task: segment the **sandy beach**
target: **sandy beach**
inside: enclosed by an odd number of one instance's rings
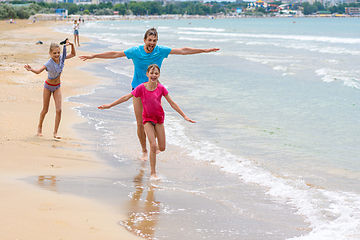
[[[44,64],[49,57],[48,50],[51,42],[60,42],[67,36],[72,42],[73,36],[55,32],[50,28],[57,24],[67,24],[60,22],[38,22],[30,25],[26,20],[17,20],[17,24],[10,24],[5,21],[0,21],[0,44],[1,48],[0,57],[0,68],[1,72],[0,83],[0,150],[1,154],[0,169],[0,186],[1,192],[0,205],[2,216],[0,220],[0,239],[139,239],[118,224],[127,217],[118,210],[84,198],[47,190],[39,186],[47,185],[55,189],[60,176],[97,173],[112,168],[91,154],[84,140],[80,139],[72,129],[71,125],[85,121],[72,108],[79,105],[64,101],[66,97],[88,92],[100,79],[77,69],[84,63],[77,57],[83,53],[77,48],[77,56],[66,61],[64,71],[61,78],[63,99],[62,119],[59,130],[60,141],[52,139],[55,112],[53,98],[44,122],[43,137],[36,136],[38,120],[42,105],[43,82],[46,78],[46,71],[38,75],[26,71],[23,67],[25,63],[37,68]],[[38,186],[34,185],[22,180],[31,177],[38,179]],[[80,41],[86,41],[80,34]],[[36,44],[40,39],[44,44]]]
[[[359,128],[359,74],[360,38],[356,18],[321,19],[304,18],[300,21],[288,18],[227,19],[112,21],[86,21],[80,28],[81,47],[77,47],[77,56],[66,61],[62,77],[63,111],[61,124],[58,132],[62,140],[53,140],[55,110],[53,99],[44,123],[43,137],[36,136],[46,71],[38,75],[24,70],[24,63],[39,69],[49,58],[49,46],[51,42],[59,42],[66,38],[73,39],[70,21],[45,21],[32,24],[17,19],[16,25],[0,21],[0,124],[0,150],[2,154],[0,164],[0,213],[0,239],[70,239],[181,239],[192,240],[317,239],[340,240],[360,239],[359,147],[357,143]],[[151,181],[149,162],[140,161],[141,151],[136,133],[136,123],[131,101],[105,111],[97,109],[100,104],[109,103],[130,92],[130,84],[134,73],[133,62],[126,58],[92,60],[83,62],[77,57],[84,54],[121,50],[141,44],[142,36],[150,26],[159,29],[159,45],[172,47],[220,48],[219,53],[199,54],[188,56],[171,56],[165,59],[161,71],[161,81],[168,90],[172,98],[196,124],[185,122],[164,99],[167,150],[157,155],[157,172],[161,181]],[[44,44],[36,44],[40,39]]]

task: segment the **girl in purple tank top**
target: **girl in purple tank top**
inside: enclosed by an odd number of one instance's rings
[[[140,97],[143,105],[143,111],[142,115],[144,128],[150,144],[150,155],[151,177],[153,179],[158,179],[155,168],[156,164],[156,154],[160,151],[165,151],[166,143],[164,124],[164,111],[161,105],[161,99],[163,95],[170,105],[170,106],[180,114],[187,121],[194,123],[196,122],[187,117],[177,104],[171,99],[166,88],[159,83],[158,79],[160,75],[160,68],[155,64],[153,64],[148,67],[146,74],[148,78],[148,82],[139,85],[130,93],[109,104],[102,105],[97,108],[102,109],[107,109],[126,101],[133,97]]]
[[[53,136],[56,140],[62,138],[57,134],[61,118],[61,100],[62,98],[60,84],[60,78],[64,65],[65,59],[73,58],[76,54],[74,45],[67,40],[64,46],[63,50],[63,54],[60,54],[60,46],[54,42],[50,46],[49,53],[51,58],[41,67],[38,69],[33,68],[27,64],[23,67],[28,71],[30,71],[36,74],[39,74],[45,70],[48,72],[48,76],[44,84],[43,97],[43,108],[41,112],[39,121],[37,135],[42,137],[42,127],[45,116],[48,111],[50,100],[51,94],[53,94],[56,109],[55,124]],[[66,52],[66,46],[71,45],[71,53],[67,55]]]

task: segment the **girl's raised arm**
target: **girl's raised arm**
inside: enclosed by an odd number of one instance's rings
[[[165,97],[165,99],[169,102],[170,106],[180,114],[185,120],[190,122],[192,123],[196,123],[196,121],[194,121],[187,117],[178,105],[173,101],[169,95],[168,93]]]
[[[68,40],[66,44],[67,46],[70,45],[71,45],[71,53],[66,56],[66,59],[68,59],[76,56],[76,53],[75,48],[73,43],[72,43]]]
[[[98,109],[104,110],[102,109],[108,109],[112,107],[122,103],[129,100],[129,99],[133,97],[134,96],[130,93],[128,94],[123,96],[117,100],[110,104],[105,104],[98,107]]]
[[[40,74],[42,72],[46,69],[46,66],[44,65],[38,69],[33,69],[30,65],[26,64],[25,66],[24,64],[24,68],[28,71],[30,71],[36,74]]]

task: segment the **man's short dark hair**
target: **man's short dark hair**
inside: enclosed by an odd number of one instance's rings
[[[150,28],[152,29],[148,29],[145,34],[144,37],[145,41],[146,40],[148,36],[153,36],[158,37],[158,34],[156,29],[154,28]]]

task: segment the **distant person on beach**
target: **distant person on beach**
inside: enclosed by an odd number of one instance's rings
[[[99,58],[110,59],[123,57],[127,57],[128,59],[132,59],[134,66],[134,75],[132,83],[132,90],[142,83],[147,82],[148,79],[146,75],[147,67],[152,64],[157,64],[160,69],[164,59],[170,54],[186,55],[204,53],[215,52],[219,50],[219,48],[198,49],[186,47],[180,48],[171,48],[157,44],[158,38],[158,34],[156,28],[152,28],[147,30],[144,36],[144,45],[132,47],[123,51],[111,51],[92,55],[82,56],[78,57],[84,61],[88,59]],[[137,133],[142,149],[143,154],[141,158],[143,160],[147,160],[146,136],[144,128],[142,124],[143,121],[142,116],[143,107],[140,99],[136,97],[133,97],[133,103],[135,115],[137,123]]]
[[[73,25],[74,33],[74,43],[76,46],[76,42],[79,47],[80,47],[79,38],[79,26],[80,20],[78,23],[77,20],[75,20]]]
[[[48,72],[48,76],[44,84],[43,97],[43,108],[41,112],[39,121],[37,135],[43,137],[42,130],[43,122],[46,114],[48,112],[51,94],[53,94],[56,109],[55,124],[53,135],[54,139],[58,139],[62,138],[58,134],[58,130],[61,118],[62,104],[62,97],[60,85],[60,78],[64,65],[65,59],[73,58],[76,54],[74,44],[67,40],[63,48],[63,52],[64,53],[60,54],[60,46],[55,43],[51,43],[49,51],[50,58],[43,66],[38,69],[34,69],[29,65],[27,64],[23,67],[28,71],[30,71],[36,74],[39,74],[45,70]],[[66,46],[71,45],[71,53],[67,55],[66,50]]]
[[[130,93],[109,104],[102,105],[97,108],[102,109],[108,109],[129,100],[131,98],[135,97],[141,99],[143,107],[142,117],[143,121],[143,125],[150,144],[150,156],[151,178],[157,179],[155,165],[156,167],[156,157],[157,151],[165,151],[166,143],[164,124],[164,111],[161,104],[161,99],[163,95],[167,101],[168,101],[171,107],[175,110],[187,121],[194,123],[196,122],[187,117],[177,104],[171,99],[167,90],[163,85],[159,83],[158,79],[160,76],[160,69],[158,65],[152,64],[147,68],[146,75],[148,78],[148,82],[139,85]]]

